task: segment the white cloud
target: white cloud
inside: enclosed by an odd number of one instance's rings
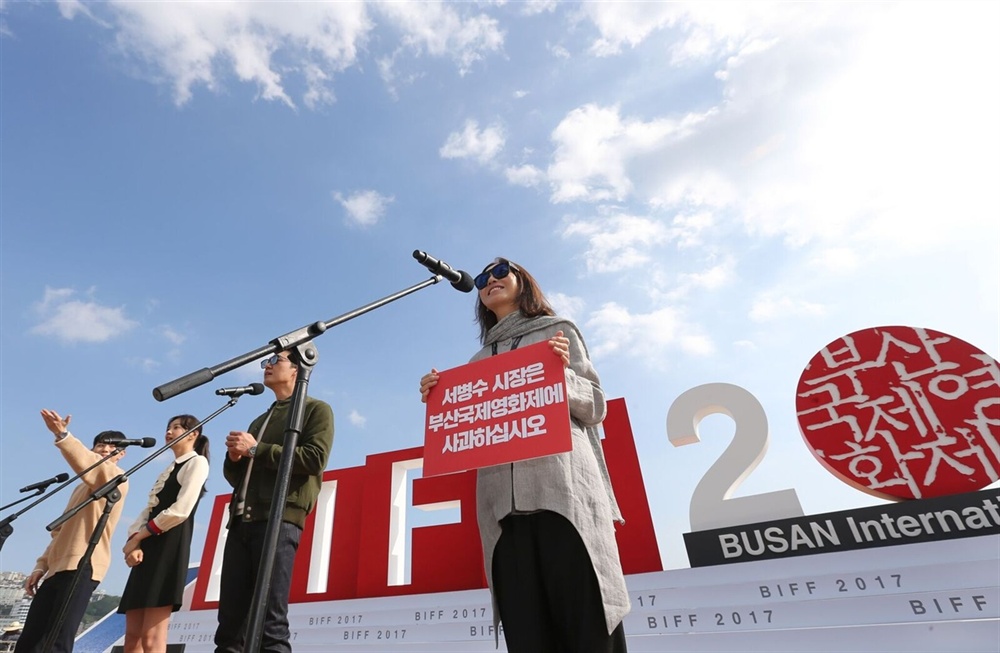
[[[796,299],[785,295],[777,296],[769,293],[765,293],[754,301],[749,314],[750,319],[756,322],[765,322],[785,319],[795,317],[818,317],[827,314],[827,308],[821,304]]]
[[[791,330],[807,328],[819,319],[840,319],[842,311],[882,311],[875,289],[866,308],[855,295],[848,309],[836,279],[879,279],[912,265],[958,266],[994,292],[990,302],[995,306],[995,267],[981,245],[1000,242],[1000,198],[994,181],[1000,177],[1000,47],[987,26],[1000,24],[1000,5],[958,4],[947,13],[935,5],[824,5],[807,17],[799,5],[771,7],[771,16],[735,8],[730,17],[689,11],[662,43],[673,47],[674,65],[719,65],[717,100],[692,112],[683,133],[651,130],[633,142],[622,136],[622,124],[659,125],[676,114],[638,116],[627,107],[590,105],[576,110],[562,122],[567,134],[561,141],[554,135],[549,171],[553,201],[617,201],[630,214],[641,204],[657,215],[675,215],[668,238],[678,249],[669,266],[683,272],[652,268],[647,295],[653,306],[682,301],[685,314],[702,315],[712,302],[741,303],[747,299],[723,294],[737,284],[769,287],[748,308],[750,320]],[[600,323],[614,325],[601,334],[600,351],[631,351],[635,324],[652,312],[647,304],[601,312]],[[599,218],[574,233],[589,239],[605,230]],[[635,259],[659,254],[639,242]],[[699,330],[693,329],[687,342],[697,351]],[[678,29],[690,39],[681,44],[673,36]],[[680,343],[679,337],[662,343],[660,349]],[[655,356],[654,341],[640,345]],[[741,340],[735,332],[724,340]]]
[[[460,74],[465,75],[470,71],[473,64],[484,59],[487,54],[500,51],[504,41],[504,34],[496,20],[484,14],[462,16],[459,10],[461,6],[433,0],[422,2],[373,2],[373,8],[386,17],[398,29],[403,32],[402,43],[404,47],[419,54],[425,51],[432,56],[448,56],[458,64]]]
[[[680,274],[674,288],[665,295],[669,300],[676,300],[701,291],[716,291],[724,287],[731,285],[736,281],[735,272],[736,262],[732,256],[726,256],[723,260],[702,271],[685,273]]]
[[[703,234],[715,225],[714,215],[706,210],[691,214],[678,214],[673,220],[671,226],[671,236],[676,240],[678,248],[691,248],[701,246],[703,242]]]
[[[702,272],[696,273],[689,273],[681,275],[682,280],[689,281],[694,287],[709,289],[716,289],[732,281],[734,274],[734,262],[731,258]]]
[[[394,69],[398,60],[413,61],[413,54],[453,59],[463,76],[488,55],[502,51],[504,35],[496,20],[471,7],[434,1],[395,3],[333,2],[279,3],[242,0],[206,3],[192,2],[154,3],[111,0],[100,19],[79,0],[60,0],[59,7],[65,19],[84,14],[114,28],[120,52],[149,64],[148,78],[171,84],[177,105],[189,102],[196,87],[219,90],[227,74],[234,74],[241,81],[255,84],[260,98],[296,107],[289,87],[304,86],[302,101],[311,108],[336,101],[332,86],[335,75],[357,65],[369,46],[379,18],[398,34],[399,44],[387,43],[389,55],[377,57],[377,66],[390,86],[399,78]]]
[[[88,16],[93,16],[87,8],[80,0],[57,0],[58,8],[61,16],[66,19],[73,19],[76,15],[81,14]]]
[[[811,264],[826,273],[842,274],[854,271],[859,267],[859,258],[857,253],[852,249],[845,247],[835,247],[820,248],[813,254]]]
[[[965,14],[971,5],[950,5],[945,26],[939,6],[919,4],[872,15],[869,27],[855,36],[847,67],[831,70],[822,87],[808,94],[808,87],[795,89],[798,103],[810,112],[800,117],[798,146],[785,170],[795,172],[779,185],[776,179],[752,198],[752,222],[766,229],[778,227],[794,238],[819,238],[841,243],[860,242],[889,250],[916,252],[978,233],[1000,239],[1000,197],[992,190],[1000,173],[1000,120],[1000,49],[988,24],[1000,24],[1000,7],[991,4],[990,16]],[[922,35],[935,33],[935,47],[929,47]],[[953,31],[952,22],[963,26]]]
[[[306,80],[307,90],[303,96],[303,101],[308,108],[315,109],[324,104],[332,104],[336,101],[336,97],[330,86],[333,77],[319,65],[307,61],[302,67],[302,73]]]
[[[675,23],[682,33],[670,48],[672,65],[679,66],[724,57],[734,60],[744,53],[766,47],[767,39],[762,39],[761,34],[771,31],[792,32],[797,28],[801,31],[807,31],[826,21],[831,8],[818,4],[811,5],[779,4],[757,2],[744,2],[727,6],[715,3],[692,3],[677,7],[679,11]]]
[[[368,419],[362,415],[356,410],[353,408],[349,414],[348,418],[352,425],[360,428],[364,428]]]
[[[813,285],[834,274],[862,271],[875,275],[901,257],[954,261],[990,273],[980,244],[1000,242],[1000,196],[995,189],[1000,173],[1000,46],[991,31],[1000,21],[1000,4],[954,3],[945,13],[940,5],[919,3],[814,5],[705,3],[667,7],[650,3],[586,4],[584,10],[602,34],[595,48],[605,54],[642,43],[662,31],[654,47],[670,47],[674,66],[717,65],[718,100],[679,120],[672,116],[635,118],[627,108],[590,105],[572,111],[554,132],[549,174],[553,202],[587,201],[644,203],[660,214],[677,214],[670,237],[681,248],[712,248],[721,234],[740,237],[742,245],[782,247],[783,276]],[[803,287],[792,290],[775,289],[754,308],[755,319],[765,320],[776,314],[812,315],[822,307],[786,298],[806,295]],[[633,137],[624,126],[633,122],[647,129]],[[790,249],[803,250],[793,257],[783,256]]]
[[[521,10],[524,15],[535,15],[546,12],[553,13],[559,3],[558,0],[524,0],[521,4]]]
[[[588,245],[586,256],[588,270],[592,272],[613,272],[635,267],[651,261],[650,250],[655,246],[666,242],[669,237],[669,231],[662,223],[650,218],[621,214],[605,218],[590,220],[581,220],[569,222],[562,231],[562,237],[567,238],[582,236],[587,239]]]
[[[168,341],[175,346],[179,346],[186,340],[185,336],[170,326],[165,325],[160,328],[160,334]]]
[[[913,253],[965,239],[970,231],[1000,239],[999,202],[991,181],[1000,178],[1000,83],[1000,49],[986,26],[1000,22],[1000,8],[960,3],[944,14],[937,5],[914,4],[829,6],[805,16],[798,6],[778,5],[765,15],[758,10],[732,25],[714,12],[689,12],[685,24],[715,34],[712,50],[719,53],[722,98],[710,120],[703,121],[683,144],[668,143],[644,160],[649,183],[635,190],[637,197],[651,196],[658,206],[673,208],[709,203],[726,209],[752,235],[782,237],[792,248],[810,244],[831,251],[853,248],[856,262],[891,251]],[[929,48],[924,35],[935,33],[935,46]],[[807,21],[796,25],[793,16]]]
[[[560,45],[553,45],[549,47],[549,49],[553,56],[557,59],[567,60],[571,58],[570,52],[564,47]]]
[[[706,356],[715,353],[715,345],[699,326],[687,322],[679,308],[667,307],[643,314],[633,313],[615,302],[609,302],[593,313],[587,323],[587,332],[592,334],[592,353],[595,357],[614,354],[651,361],[659,360],[665,351],[672,349],[694,356]]]
[[[473,159],[484,165],[490,163],[504,147],[505,137],[503,127],[498,124],[491,125],[480,130],[476,120],[467,120],[461,132],[453,132],[448,136],[444,145],[440,148],[439,153],[442,158],[449,159],[462,158]]]
[[[385,214],[388,207],[394,200],[394,196],[384,196],[373,190],[354,191],[350,196],[345,196],[338,192],[333,193],[333,198],[343,206],[347,214],[348,223],[361,227],[369,227],[378,223]]]
[[[76,291],[70,288],[60,288],[56,289],[46,286],[43,296],[43,299],[35,304],[35,309],[41,311],[46,311],[59,304],[68,300]]]
[[[581,318],[586,305],[584,299],[580,297],[568,295],[558,292],[546,293],[546,297],[556,314],[575,323]]]
[[[399,99],[398,90],[399,86],[408,86],[413,84],[424,77],[424,73],[419,71],[401,72],[397,69],[396,62],[400,59],[405,59],[408,53],[404,48],[398,48],[390,55],[376,58],[376,63],[379,75],[385,84],[388,94],[395,100]]]
[[[306,88],[304,100],[312,104],[333,100],[328,85],[332,75],[354,65],[373,27],[363,3],[271,3],[249,2],[203,3],[138,3],[125,0],[111,2],[118,45],[124,54],[140,58],[151,66],[151,78],[171,82],[176,103],[183,104],[191,99],[194,87],[201,85],[211,90],[217,89],[225,72],[232,72],[242,81],[256,84],[260,98],[296,105],[287,92],[283,74],[302,76]],[[274,60],[279,56],[283,63],[279,66]]]
[[[635,46],[640,43],[653,32],[676,23],[681,17],[683,13],[681,6],[670,3],[648,2],[590,2],[582,4],[582,11],[597,27],[601,35],[591,46],[591,53],[597,56],[609,56],[619,53],[623,45]]]
[[[761,2],[723,3],[689,2],[632,2],[628,3],[583,3],[581,15],[593,23],[600,35],[590,47],[590,52],[599,58],[619,54],[624,46],[635,48],[658,31],[670,30],[670,64],[677,66],[692,62],[728,56],[759,46],[759,34],[770,29],[806,31],[825,20],[835,8],[814,3],[796,4]]]
[[[532,165],[524,165],[515,167],[508,167],[505,171],[505,176],[508,182],[514,185],[529,187],[535,187],[543,183],[546,177],[543,171]]]
[[[689,209],[716,209],[734,206],[738,202],[740,190],[736,187],[733,180],[719,170],[700,170],[694,172],[679,165],[670,168],[652,179],[645,190],[648,194],[648,201],[651,206],[663,209],[679,207]],[[689,167],[703,166],[699,157],[689,160]]]
[[[43,299],[32,306],[39,318],[40,322],[29,330],[33,334],[54,337],[63,343],[90,342],[105,342],[120,336],[137,326],[139,323],[126,317],[124,306],[115,308],[103,306],[92,300],[84,301],[73,299],[75,290],[67,288],[55,289],[46,287]]]
[[[150,358],[128,358],[126,361],[128,365],[138,368],[144,372],[148,373],[156,371],[160,368],[160,363],[154,359]]]
[[[649,121],[621,117],[619,106],[605,107],[589,104],[571,111],[554,130],[551,137],[555,149],[547,173],[553,189],[551,200],[556,203],[575,201],[622,201],[632,194],[633,184],[627,173],[627,162],[636,156],[685,138],[694,131],[697,125],[706,119],[707,115],[689,114],[679,119],[665,118]]]

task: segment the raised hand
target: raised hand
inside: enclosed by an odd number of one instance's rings
[[[49,409],[44,409],[40,411],[47,427],[54,435],[58,436],[67,431],[71,420],[71,415],[62,418],[57,412]]]

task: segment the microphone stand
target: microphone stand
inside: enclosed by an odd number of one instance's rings
[[[276,547],[294,459],[294,451],[304,418],[304,407],[311,371],[318,359],[318,353],[312,340],[338,325],[441,281],[445,277],[437,274],[431,278],[327,321],[318,321],[271,340],[269,344],[209,368],[204,368],[154,388],[153,395],[160,402],[208,382],[217,376],[274,353],[294,350],[298,355],[296,384],[290,402],[288,423],[285,432],[265,535],[263,552],[273,551]],[[266,609],[267,594],[271,586],[274,564],[273,556],[262,555],[259,563],[243,649],[244,653],[259,653]]]
[[[105,499],[103,511],[91,534],[87,548],[79,561],[69,588],[55,618],[50,627],[42,651],[50,652],[65,620],[70,600],[75,592],[85,571],[92,578],[91,558],[108,521],[114,506],[121,498],[119,486],[125,483],[129,477],[161,454],[175,442],[191,435],[205,424],[235,405],[238,401],[238,396],[232,396],[225,405],[198,423],[176,439],[166,443],[126,472],[117,476],[95,491],[86,499],[77,505],[69,509],[45,528],[51,532],[67,521],[87,506],[101,498]],[[77,475],[77,478],[104,461],[120,452],[121,448],[116,448],[113,452],[91,467]]]
[[[13,527],[9,524],[20,515],[24,511],[20,511],[14,515],[0,520],[0,549],[1,551],[6,540],[13,532]],[[27,500],[45,493],[48,487],[38,487],[34,493],[21,498],[4,506],[0,507],[0,511],[4,510]]]
[[[34,494],[30,494],[23,497],[6,505],[0,507],[0,511],[1,511],[18,504],[22,502],[38,496],[46,492],[48,488],[48,485],[43,485],[36,488]]]
[[[117,449],[74,476],[65,481],[49,493],[17,512],[7,517],[0,521],[0,549],[1,551],[7,539],[13,532],[12,522],[20,516],[40,503],[46,500],[63,489],[117,453]],[[21,502],[40,495],[46,492],[46,488],[38,488],[36,493],[18,500],[0,508],[2,510]]]

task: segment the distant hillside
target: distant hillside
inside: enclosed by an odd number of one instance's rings
[[[91,602],[88,606],[80,627],[78,633],[84,631],[92,624],[102,618],[109,613],[116,610],[120,601],[121,596],[110,595],[107,595],[97,600]]]

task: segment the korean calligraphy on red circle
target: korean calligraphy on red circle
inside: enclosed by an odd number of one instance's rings
[[[952,336],[928,329],[903,326],[886,326],[856,331],[831,342],[813,357],[798,380],[796,409],[802,435],[818,460],[837,477],[864,492],[889,500],[919,499],[978,490],[1000,479],[1000,369],[995,359],[970,344]]]

